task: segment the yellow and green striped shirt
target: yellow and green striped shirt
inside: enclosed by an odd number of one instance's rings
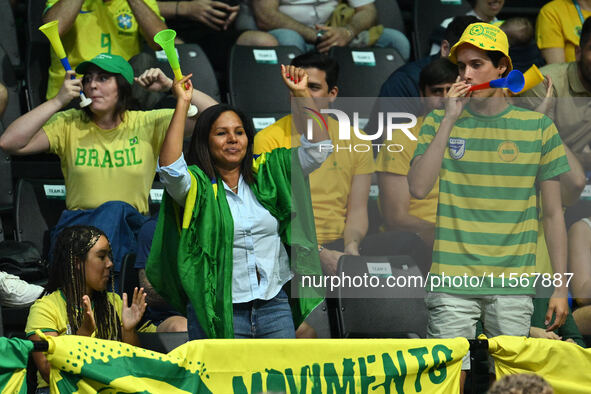
[[[451,132],[439,175],[439,196],[431,278],[439,277],[443,284],[431,290],[457,294],[534,294],[531,286],[509,287],[509,275],[518,276],[535,272],[539,213],[537,194],[539,182],[550,179],[570,170],[562,143],[555,126],[549,118],[539,113],[509,105],[499,115],[485,116],[473,112],[467,107],[457,120]],[[434,136],[444,115],[444,110],[435,110],[427,116],[422,126],[414,156],[423,155]]]

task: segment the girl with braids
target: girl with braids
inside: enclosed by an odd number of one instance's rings
[[[107,285],[112,276],[111,246],[105,234],[97,228],[89,226],[74,226],[64,229],[59,235],[54,249],[55,261],[51,266],[48,283],[43,297],[36,301],[31,308],[26,327],[27,338],[31,340],[41,340],[35,332],[38,328],[47,335],[57,336],[62,335],[74,335],[93,336],[97,338],[122,341],[136,346],[140,345],[136,330],[136,326],[139,322],[146,308],[144,288],[134,290],[131,306],[128,306],[127,295],[123,293],[123,302],[116,293],[107,291]],[[38,389],[47,388],[50,367],[45,355],[36,351],[32,356],[39,370],[38,379]]]

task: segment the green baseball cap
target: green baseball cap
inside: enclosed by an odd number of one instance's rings
[[[103,70],[108,72],[122,75],[130,84],[133,84],[134,78],[134,73],[131,66],[123,57],[116,55],[102,53],[90,60],[80,63],[76,68],[76,72],[79,74],[85,74],[89,66],[95,65]]]

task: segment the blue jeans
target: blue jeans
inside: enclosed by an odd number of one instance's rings
[[[282,289],[275,297],[269,300],[261,300],[259,299],[244,303],[237,303],[233,305],[233,325],[235,338],[295,338],[295,331],[290,307],[287,295]],[[188,334],[190,340],[199,339],[205,339],[206,336],[198,321],[190,301],[187,306],[187,312]]]
[[[384,47],[396,49],[398,51],[405,61],[408,61],[410,54],[410,43],[405,35],[401,32],[397,30],[389,28],[384,28],[383,32],[377,41],[374,46],[382,48]],[[280,45],[292,45],[297,47],[302,53],[306,53],[315,50],[315,45],[306,42],[302,36],[294,30],[286,29],[275,29],[268,32],[276,38]]]

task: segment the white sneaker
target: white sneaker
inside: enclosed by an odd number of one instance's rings
[[[40,296],[44,289],[43,287],[29,283],[21,279],[17,276],[0,271],[0,304],[9,307],[25,307],[30,305]]]

